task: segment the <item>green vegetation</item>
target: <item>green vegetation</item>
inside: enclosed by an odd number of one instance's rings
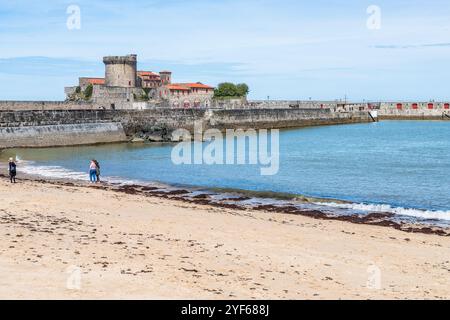
[[[215,90],[214,94],[214,98],[242,98],[247,96],[250,90],[247,84],[236,84],[238,85],[231,83],[221,83]]]
[[[85,100],[89,100],[92,96],[93,90],[93,85],[91,84],[89,84],[84,91],[83,95]]]
[[[149,94],[151,89],[149,88],[143,88],[143,89],[140,95],[133,94],[133,96],[135,101],[149,101],[150,99]]]
[[[80,101],[85,100],[83,101],[88,101],[91,99],[93,92],[93,85],[91,84],[89,84],[84,90],[79,86],[76,87],[73,93],[68,96],[68,100],[71,101]]]
[[[144,93],[142,94],[142,98],[146,101],[147,101],[151,98],[149,98],[150,88],[145,88],[143,89]]]
[[[240,97],[246,97],[249,93],[250,92],[249,88],[247,84],[243,83],[244,84],[240,84],[236,85],[236,90]]]

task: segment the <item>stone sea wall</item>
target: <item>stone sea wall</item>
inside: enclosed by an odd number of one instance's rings
[[[107,143],[127,141],[128,139],[121,123],[113,120],[100,110],[41,110],[29,111],[0,111],[0,148],[23,147],[42,147]]]
[[[113,122],[113,113],[108,113],[104,110],[38,110],[34,111],[28,110],[26,111],[0,111],[0,127],[15,127],[53,125],[74,124],[92,123]]]
[[[289,108],[312,109],[332,108],[336,108],[339,102],[333,101],[320,101],[288,100],[250,100],[247,104],[249,108],[259,108],[272,109]]]
[[[101,108],[89,102],[80,102],[58,101],[0,101],[0,111],[9,111],[32,110],[89,110],[96,109]]]
[[[122,126],[120,123],[86,123],[82,124],[63,124],[55,125],[33,126],[11,127],[0,127],[0,148],[25,147],[47,147],[92,144],[119,142],[128,141]]]
[[[217,128],[222,130],[236,128],[248,129],[273,128],[289,128],[318,125],[370,122],[368,112],[333,112],[329,109],[318,110],[304,109],[270,109],[216,110],[194,109],[175,109],[157,108],[150,110],[72,110],[0,111],[0,148],[24,146],[34,147],[87,144],[123,141],[127,139],[138,138],[151,141],[170,141],[174,130],[183,128],[193,132],[195,123],[201,123],[204,128]]]
[[[441,119],[446,120],[450,120],[450,103],[442,102],[392,102],[390,103],[381,103],[380,106],[379,115],[381,119],[407,119],[414,120],[412,119],[421,120],[439,120]]]
[[[368,112],[334,112],[329,109],[245,109],[243,110],[214,110],[209,116],[209,121],[212,126],[220,129],[235,128],[254,128],[258,129],[263,128],[267,129],[276,128],[291,128],[309,126],[369,122],[371,121]]]
[[[231,129],[253,129],[294,128],[308,126],[372,122],[369,112],[376,110],[380,119],[417,119],[450,120],[450,105],[446,102],[394,102],[372,103],[344,103],[321,101],[248,101],[230,100],[228,105],[217,108],[179,108],[161,107],[148,103],[131,103],[129,107],[115,110],[105,107],[104,103],[100,104],[85,102],[21,101],[0,101],[0,149],[14,147],[39,147],[104,143],[124,141],[173,141],[172,131],[181,128],[194,132],[194,123],[200,123],[204,129],[215,128],[222,130]]]
[[[358,112],[377,110],[381,119],[436,119],[447,118],[450,113],[450,102],[375,102],[353,103],[340,101],[264,100],[228,99],[216,101],[212,99],[208,109],[221,110],[241,110],[246,109],[254,112],[272,109],[278,110],[283,109],[296,110],[311,109],[315,110],[328,109],[335,113]],[[151,110],[157,114],[160,107],[173,110],[167,112],[175,114],[179,113],[178,109],[184,109],[182,102],[177,109],[170,103],[166,101],[156,101],[144,102],[134,101],[133,93],[139,96],[139,92],[132,88],[114,88],[106,92],[100,87],[94,85],[94,91],[101,90],[94,95],[102,97],[91,102],[79,101],[0,101],[0,111],[25,111],[30,110],[34,111],[73,110],[106,110],[110,109],[123,110]],[[189,109],[205,109],[203,104],[201,108],[193,108],[192,104]]]

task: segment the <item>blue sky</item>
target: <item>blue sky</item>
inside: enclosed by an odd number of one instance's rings
[[[63,87],[77,84],[77,76],[103,76],[102,56],[138,53],[140,69],[158,71],[164,69],[173,70],[175,81],[200,81],[214,85],[224,81],[247,82],[251,89],[251,98],[296,99],[339,99],[346,95],[351,100],[450,100],[450,3],[446,0],[371,0],[314,0],[152,0],[148,1],[86,0],[63,1],[49,0],[32,1],[18,0],[0,0],[0,99],[31,100],[64,100]],[[65,24],[69,16],[66,12],[69,5],[78,5],[81,11],[81,30],[69,30]],[[366,10],[371,5],[377,5],[381,11],[380,29],[368,29],[366,22],[371,15]]]

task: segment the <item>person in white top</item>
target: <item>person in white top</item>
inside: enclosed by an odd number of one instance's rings
[[[94,160],[91,160],[89,169],[90,167],[89,174],[91,184],[96,182],[96,178],[97,168],[96,164]]]

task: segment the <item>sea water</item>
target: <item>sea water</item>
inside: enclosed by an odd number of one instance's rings
[[[262,176],[258,165],[175,165],[170,157],[175,144],[136,144],[128,143],[94,146],[37,149],[16,149],[4,151],[2,157],[16,156],[20,159],[19,170],[48,177],[66,178],[88,180],[87,173],[90,159],[95,158],[101,163],[102,174],[108,181],[155,182],[187,186],[200,186],[206,188],[218,188],[301,195],[326,199],[346,200],[352,203],[342,203],[335,201],[323,203],[325,207],[362,212],[389,212],[400,215],[430,219],[450,220],[450,121],[384,121],[377,123],[314,127],[280,131],[279,148],[280,157],[278,174],[271,176]]]

